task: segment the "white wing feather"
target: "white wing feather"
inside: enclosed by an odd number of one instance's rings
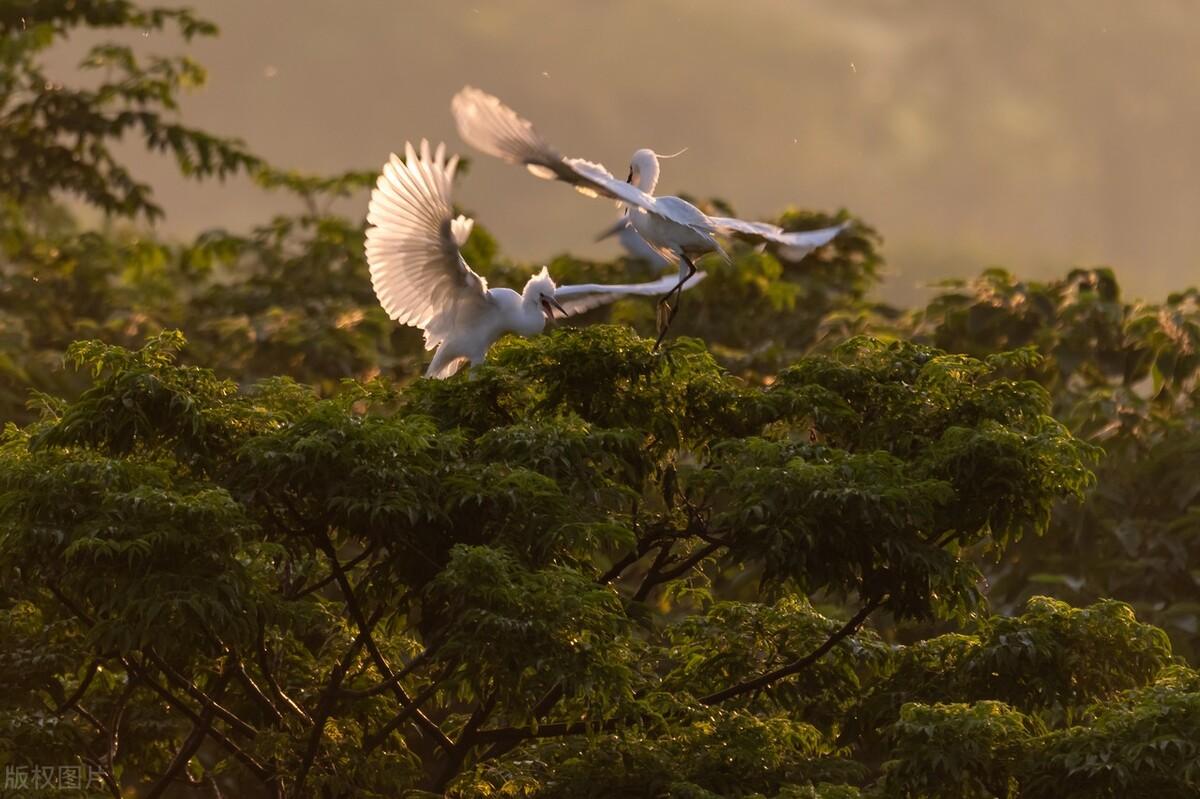
[[[451,108],[460,136],[474,148],[511,163],[523,165],[537,177],[564,181],[590,197],[601,195],[655,212],[655,198],[624,181],[617,179],[603,165],[576,158],[565,158],[538,133],[532,124],[492,95],[468,85],[452,98]]]
[[[484,310],[489,302],[486,281],[467,266],[458,248],[470,232],[471,220],[461,216],[453,219],[450,201],[451,184],[457,164],[457,155],[447,161],[442,143],[431,156],[428,142],[422,139],[419,156],[408,143],[404,161],[393,153],[373,189],[369,207],[365,249],[376,297],[392,319],[424,330],[426,347],[431,349],[439,345],[460,316]]]
[[[601,195],[638,208],[676,224],[686,226],[706,236],[716,233],[769,240],[787,248],[785,255],[797,258],[832,239],[845,225],[820,230],[790,233],[770,223],[750,222],[734,218],[709,217],[695,206],[677,197],[648,195],[628,182],[615,178],[603,165],[576,158],[565,158],[538,133],[531,123],[494,96],[468,85],[454,96],[451,107],[461,138],[473,147],[510,163],[523,164],[533,174],[541,178],[564,181],[589,196]],[[712,247],[728,258],[717,242],[711,241]]]
[[[850,224],[846,223],[816,230],[789,232],[773,224],[741,220],[736,218],[710,217],[711,222],[719,232],[729,235],[735,234],[772,241],[785,247],[799,250],[810,251],[829,242]]]
[[[632,284],[583,284],[559,286],[555,291],[555,298],[569,315],[579,314],[604,304],[616,301],[626,296],[652,296],[665,294],[677,284],[679,279],[677,275],[669,275],[654,281]],[[699,271],[683,286],[684,290],[692,288],[706,277],[706,272]]]

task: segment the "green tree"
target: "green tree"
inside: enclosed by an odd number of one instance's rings
[[[1029,376],[1043,384],[1053,397],[1054,413],[1078,435],[1103,446],[1106,455],[1098,469],[1098,488],[1090,493],[1085,507],[1060,507],[1048,537],[1022,541],[1011,558],[989,569],[993,600],[1014,609],[1034,592],[1052,592],[1077,603],[1112,596],[1128,602],[1170,632],[1180,650],[1195,658],[1200,651],[1200,608],[1195,599],[1200,577],[1200,402],[1200,297],[1195,288],[1170,295],[1164,303],[1124,302],[1111,269],[1076,270],[1062,279],[1046,283],[1024,282],[1001,270],[991,270],[972,282],[952,284],[926,308],[913,314],[910,323],[916,335],[940,346],[980,357],[1010,347],[1033,346],[1046,356]]]
[[[40,56],[73,29],[176,29],[187,39],[216,29],[188,12],[114,0],[7,3],[0,12],[0,418],[7,419],[0,450],[0,765],[86,764],[101,778],[78,795],[225,795],[680,796],[1193,796],[1200,790],[1200,680],[1184,659],[1195,657],[1198,294],[1192,289],[1156,304],[1124,302],[1110,270],[1075,270],[1062,280],[1029,284],[998,270],[945,288],[927,307],[904,313],[868,299],[882,263],[876,231],[850,215],[788,211],[775,221],[792,230],[852,220],[849,232],[799,264],[739,245],[686,300],[675,343],[651,351],[652,307],[634,301],[592,313],[584,322],[618,321],[498,344],[487,365],[449,381],[420,381],[419,335],[393,326],[375,303],[362,253],[362,222],[330,213],[330,201],[368,186],[370,172],[313,177],[279,169],[233,140],[190,128],[177,117],[177,94],[204,79],[194,62],[102,44],[86,57],[99,87],[47,86]],[[296,210],[236,231],[209,231],[188,242],[163,241],[142,226],[161,212],[111,145],[134,135],[198,179],[241,173],[295,198]],[[477,224],[465,248],[472,265],[502,282],[528,274]],[[590,263],[563,254],[551,266],[564,279],[641,280],[630,262]],[[105,212],[97,230],[74,221],[65,196]]]
[[[541,740],[609,735],[650,764],[678,761],[679,734],[710,753],[663,776],[711,792],[775,791],[855,773],[834,737],[860,684],[855,648],[887,654],[878,644],[846,642],[876,610],[899,620],[944,618],[979,611],[978,570],[962,553],[977,543],[1002,551],[1015,536],[1044,528],[1054,499],[1086,488],[1088,449],[1045,414],[1049,401],[1036,385],[1004,379],[1005,358],[977,361],[922,347],[860,339],[784,371],[769,389],[752,389],[722,372],[702,348],[682,342],[664,359],[645,340],[620,328],[595,327],[505,344],[477,374],[449,381],[420,381],[399,392],[380,384],[351,384],[326,401],[290,381],[270,380],[244,391],[203,369],[174,362],[181,339],[164,333],[136,352],[91,341],[70,351],[96,380],[74,403],[47,403],[44,421],[8,432],[3,451],[3,556],[9,613],[61,632],[72,655],[24,675],[45,690],[21,695],[9,709],[15,755],[29,759],[24,729],[61,718],[59,750],[101,752],[108,737],[88,720],[119,719],[124,756],[99,754],[94,766],[162,786],[188,764],[271,789],[392,792],[416,784],[476,793],[459,776],[502,767],[549,789],[556,779],[523,766],[530,741],[545,758],[577,749]],[[739,569],[751,577],[753,599],[714,604],[710,580]],[[859,607],[845,623],[824,617],[803,600],[813,593],[846,598]],[[579,779],[595,781],[607,754],[602,746]],[[1120,665],[1134,684],[1144,677],[1131,654]],[[798,675],[815,682],[820,702],[790,680]],[[749,763],[765,769],[757,783],[745,782]],[[197,748],[210,737],[218,746],[205,757]],[[741,765],[717,752],[743,750]],[[902,429],[872,420],[905,419]]]

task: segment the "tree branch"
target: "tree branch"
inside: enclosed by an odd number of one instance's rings
[[[196,614],[193,614],[198,625],[217,648],[223,652],[233,669],[232,673],[243,687],[249,696],[259,704],[271,718],[274,725],[279,726],[282,722],[283,716],[276,705],[263,692],[248,672],[235,648],[229,645]]]
[[[215,714],[213,707],[205,707],[200,714],[200,723],[196,723],[167,768],[147,791],[146,799],[156,799],[163,794],[194,755],[211,729]],[[232,671],[227,670],[221,677],[214,692],[218,698],[222,697],[233,675]]]
[[[700,698],[701,704],[714,705],[734,697],[766,687],[775,682],[798,673],[817,661],[841,641],[858,630],[868,616],[883,603],[884,599],[873,599],[861,608],[854,616],[835,632],[820,646],[808,654],[779,668]]]
[[[200,716],[167,689],[152,679],[130,658],[121,655],[119,659],[126,671],[140,678],[143,683],[162,698],[166,703],[186,717],[195,724],[201,723]],[[266,785],[275,785],[276,775],[243,750],[227,736],[210,726],[209,733],[221,746],[238,760],[257,778]],[[72,601],[52,583],[47,583],[47,588],[58,601],[90,629],[95,623],[86,612]]]
[[[403,706],[412,705],[412,700],[400,685],[394,681],[394,673],[376,644],[374,640],[348,578],[337,557],[335,549],[327,531],[323,528],[316,532],[318,544],[328,559],[351,616],[364,635],[364,643],[369,654],[386,681],[390,682],[391,690]],[[436,744],[449,754],[453,752],[453,743],[438,726],[418,708],[413,712],[412,717],[417,727]]]
[[[74,707],[76,703],[82,699],[91,683],[98,672],[101,661],[100,659],[94,659],[89,666],[87,674],[75,691],[57,707],[54,711],[56,715],[64,713],[65,711]]]
[[[441,641],[424,650],[412,659],[404,668],[394,673],[392,677],[370,688],[361,690],[339,689],[339,696],[355,699],[367,698],[390,689],[424,663],[440,646]]]
[[[441,686],[450,670],[448,668],[445,673],[434,680],[413,698],[412,703],[405,707],[381,728],[363,741],[362,750],[363,754],[369,753],[383,743],[393,731],[397,729],[432,696]]]
[[[610,569],[598,578],[597,582],[602,585],[609,583],[618,578],[624,570],[644,556],[645,552],[639,549],[630,552],[611,566]]]
[[[305,711],[284,692],[277,681],[270,666],[270,659],[265,640],[265,626],[260,619],[256,639],[256,655],[264,677],[277,702],[288,708],[307,724],[312,725],[312,720]]]
[[[774,682],[802,671],[812,665],[841,641],[858,629],[868,616],[883,603],[884,599],[876,599],[869,602],[851,619],[835,632],[820,646],[807,655],[768,673],[703,697],[699,701],[706,705],[714,705],[731,698],[764,688]],[[493,747],[483,757],[488,758],[501,755],[528,739],[563,737],[599,731],[610,731],[628,723],[636,723],[639,719],[609,719],[602,722],[565,722],[538,725],[536,729],[529,727],[506,727],[478,731],[473,738],[475,743],[494,743]],[[644,716],[640,721],[647,722],[655,720]]]
[[[634,601],[643,601],[657,583],[656,578],[659,571],[665,563],[674,544],[674,540],[669,540],[660,546],[658,552],[641,584],[633,596]]]
[[[596,579],[598,584],[605,585],[617,579],[625,569],[639,560],[653,548],[654,544],[662,540],[661,535],[648,535],[639,541],[637,548],[619,560],[606,572]],[[550,711],[561,699],[565,693],[564,686],[560,683],[549,690],[531,712],[532,719],[539,719]],[[521,739],[498,741],[482,755],[482,761],[501,756],[517,746]],[[636,503],[633,511],[636,516],[637,507]],[[663,549],[670,550],[669,544]]]
[[[142,651],[158,669],[167,677],[168,681],[185,691],[204,706],[213,706],[217,716],[230,725],[231,729],[246,738],[251,739],[257,736],[258,730],[229,710],[215,701],[191,681],[182,675],[163,659],[152,649],[152,648],[148,647]]]
[[[333,572],[314,583],[285,596],[286,599],[293,600],[301,598],[322,588],[331,583],[336,581],[336,576]],[[342,567],[347,573],[377,551],[377,545],[373,544],[357,556],[346,562]]]
[[[313,725],[297,776],[295,786],[296,796],[302,796],[307,775],[319,751],[325,723],[331,713],[337,690],[358,653],[364,645],[369,628],[360,630],[342,658],[331,672],[326,688],[323,690],[313,715]],[[382,606],[373,613],[367,625],[373,626],[383,614]]]
[[[660,582],[666,582],[682,576],[719,549],[728,546],[725,541],[714,541],[702,548],[680,563],[674,568],[661,572],[660,577]]]
[[[474,743],[510,743],[517,744],[527,739],[561,737],[583,734],[595,731],[610,731],[626,723],[626,719],[610,719],[602,722],[567,722],[537,725],[536,731],[530,727],[514,727],[496,728],[477,731],[474,737]]]
[[[273,785],[277,779],[276,775],[243,750],[227,736],[209,725],[208,734],[252,772],[260,781],[267,785]],[[142,669],[133,661],[123,657],[122,661],[127,669],[140,676],[146,684],[165,701],[195,724],[203,726],[201,717],[167,689],[148,677]]]
[[[450,756],[440,773],[433,781],[431,787],[434,792],[442,793],[452,778],[457,774],[470,751],[478,743],[474,738],[479,728],[491,714],[495,707],[499,693],[494,690],[490,697],[479,704],[465,725],[454,748],[455,750]]]

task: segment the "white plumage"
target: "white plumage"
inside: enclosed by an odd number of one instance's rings
[[[623,210],[614,225],[607,228],[597,236],[597,241],[601,241],[607,238],[615,236],[620,245],[630,258],[656,272],[668,268],[675,268],[675,261],[664,256],[659,250],[652,246],[636,232],[630,223],[628,216]]]
[[[640,149],[632,156],[628,180],[618,180],[602,165],[577,158],[564,157],[536,132],[532,124],[493,96],[473,87],[465,87],[452,99],[452,110],[460,135],[471,146],[509,162],[523,164],[535,176],[567,182],[586,195],[612,198],[627,207],[630,226],[654,249],[680,265],[679,280],[659,303],[665,303],[671,294],[677,293],[695,272],[694,259],[713,251],[729,259],[715,236],[735,236],[780,244],[785,256],[793,260],[832,240],[846,225],[840,225],[813,231],[788,232],[772,224],[705,215],[699,208],[678,197],[653,195],[659,175],[659,156],[652,150]]]
[[[521,294],[506,288],[491,288],[464,260],[459,249],[471,232],[472,219],[453,215],[450,198],[457,157],[446,158],[444,143],[431,153],[428,141],[421,141],[419,153],[406,143],[404,160],[393,154],[385,165],[370,199],[365,249],[374,290],[383,308],[397,322],[423,329],[427,349],[437,348],[426,375],[441,378],[453,374],[464,362],[481,363],[492,343],[507,332],[527,336],[541,333],[554,308],[569,316],[628,295],[658,295],[675,283],[672,277],[641,284],[556,286],[545,268],[530,278]]]

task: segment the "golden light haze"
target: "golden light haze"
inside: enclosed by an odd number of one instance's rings
[[[454,131],[448,100],[466,83],[495,93],[530,119],[567,154],[598,160],[620,173],[636,147],[689,152],[665,165],[660,191],[726,199],[745,217],[771,216],[789,204],[816,209],[848,208],[881,231],[892,273],[883,294],[902,302],[922,283],[1001,264],[1025,276],[1050,276],[1078,263],[1115,265],[1128,294],[1156,298],[1200,279],[1200,5],[1183,1],[1059,0],[1053,3],[768,1],[564,2],[385,2],[313,0],[203,0],[192,7],[221,25],[222,35],[189,48],[210,73],[210,84],[187,98],[183,116],[192,124],[240,138],[278,164],[307,170],[375,169],[407,139],[443,139],[473,159],[456,197],[516,257],[540,262],[563,250],[599,257],[616,253],[615,244],[590,241],[611,220],[613,209],[464,149]],[[189,234],[214,225],[243,230],[285,202],[240,180],[229,186],[198,186],[175,177],[171,165],[138,154],[138,173],[156,185],[169,233]],[[176,50],[178,41],[149,38],[146,49]],[[68,69],[80,52],[60,53],[59,69]],[[365,197],[341,211],[365,214]]]

